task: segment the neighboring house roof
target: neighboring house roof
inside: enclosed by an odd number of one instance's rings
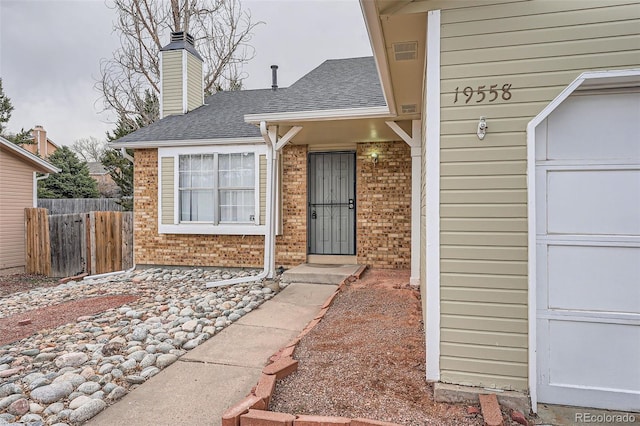
[[[0,148],[5,148],[15,154],[26,162],[30,164],[34,167],[34,170],[45,173],[57,173],[62,171],[43,159],[24,149],[18,145],[0,136]]]
[[[89,174],[92,175],[103,175],[108,173],[104,166],[99,162],[87,162],[87,165],[89,170]]]
[[[208,140],[215,139],[229,139],[262,138],[258,126],[244,122],[246,114],[300,111],[348,109],[386,106],[373,57],[345,59],[328,60],[304,76],[288,88],[229,91],[218,92],[206,98],[204,105],[183,115],[168,116],[113,142],[111,146],[122,147],[133,145],[138,142]]]

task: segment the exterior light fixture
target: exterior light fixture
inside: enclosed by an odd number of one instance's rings
[[[377,164],[378,162],[378,153],[374,152],[371,154],[371,158],[374,164]]]
[[[477,131],[477,137],[482,141],[485,137],[488,127],[486,120],[486,117],[482,116],[479,120]]]

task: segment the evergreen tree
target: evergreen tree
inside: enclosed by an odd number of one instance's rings
[[[117,150],[111,149],[106,150],[101,160],[102,164],[108,172],[116,184],[120,189],[121,199],[119,203],[125,211],[131,211],[133,208],[133,177],[134,167],[133,163],[126,158]],[[126,150],[129,155],[133,156],[133,150]],[[113,132],[117,135],[118,128]]]
[[[55,151],[52,155],[47,158],[49,162],[59,168],[61,172],[52,174],[46,179],[38,181],[38,198],[97,198],[100,196],[97,186],[97,182],[89,174],[89,170],[86,162],[80,161],[75,153],[68,146],[63,146]]]
[[[23,127],[19,132],[15,134],[11,133],[7,133],[3,135],[6,139],[18,145],[26,145],[24,144],[32,145],[36,144],[32,135],[32,129],[25,130]]]
[[[11,112],[12,112],[14,108],[11,103],[10,99],[4,93],[2,85],[2,80],[0,77],[0,135],[3,135],[6,127],[5,125],[9,120],[11,116]]]
[[[158,120],[159,118],[159,100],[156,94],[147,89],[145,90],[144,99],[138,108],[144,113],[133,116],[121,114],[116,124],[116,130],[115,128],[112,135],[108,130],[106,134],[108,141],[113,141],[149,124]]]

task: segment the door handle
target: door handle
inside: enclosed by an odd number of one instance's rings
[[[353,199],[349,199],[348,203],[349,205],[349,209],[354,209],[355,207],[355,200]]]
[[[317,219],[317,215],[316,210],[313,210],[311,216],[312,219]]]

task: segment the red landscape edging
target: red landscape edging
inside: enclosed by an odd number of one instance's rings
[[[247,397],[227,410],[222,417],[222,426],[334,426],[338,425],[363,426],[402,426],[395,423],[385,422],[361,418],[352,419],[343,417],[327,416],[296,415],[270,411],[268,409],[277,381],[296,371],[299,362],[292,357],[296,346],[302,338],[312,330],[321,321],[338,294],[344,289],[348,282],[352,282],[360,278],[367,266],[362,266],[351,276],[342,281],[334,293],[330,295],[322,306],[317,316],[309,322],[299,335],[268,359],[272,362],[264,368],[260,379]]]

